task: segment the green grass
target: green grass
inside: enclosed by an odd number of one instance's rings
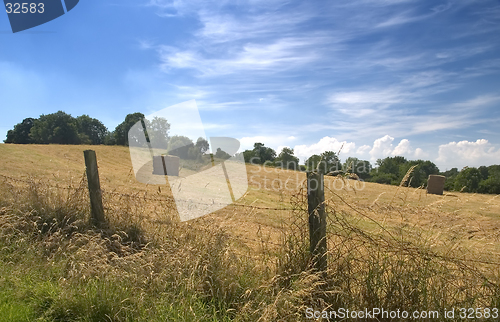
[[[28,304],[23,302],[16,298],[15,298],[12,290],[4,289],[0,294],[0,321],[5,322],[21,322],[26,321],[28,322],[33,320],[35,316],[33,309]]]

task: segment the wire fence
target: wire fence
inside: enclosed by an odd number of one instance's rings
[[[236,207],[254,210],[259,210],[291,212],[307,212],[307,195],[300,189],[299,193],[293,195],[290,203],[293,207],[270,207],[250,205],[237,203],[227,204],[219,204],[230,207]],[[17,178],[0,174],[0,177],[7,181],[28,185],[35,184],[57,189],[72,191],[87,191],[85,174],[77,185],[52,183],[40,179],[30,178],[25,179]],[[147,191],[132,193],[126,193],[101,189],[104,196],[111,195],[134,200],[158,202],[174,203],[175,199],[169,196],[165,196],[161,198],[149,196]],[[250,242],[266,247],[269,245],[280,247],[284,244],[272,241],[270,237],[266,236],[262,238],[255,238],[239,235],[231,234],[230,238],[246,244]],[[448,256],[435,254],[427,254],[427,256],[440,258],[449,261],[459,261],[472,262],[500,266],[500,262],[486,260],[467,258],[457,258],[452,256]],[[352,209],[363,217],[367,218],[371,221],[376,222],[358,210]],[[291,223],[291,225],[301,226],[308,223],[301,219],[299,223]],[[351,207],[346,201],[342,199],[339,195],[335,194],[341,201]],[[328,218],[329,222],[332,220],[338,220],[338,218]],[[206,205],[208,204],[192,201],[195,203]],[[110,202],[110,197],[105,199]],[[240,254],[245,257],[250,257],[243,254]],[[351,225],[346,222],[346,226]]]
[[[140,200],[160,202],[175,202],[175,197],[165,196],[161,198],[148,196],[148,192],[126,193],[114,191],[110,191],[101,188],[102,194],[108,194]],[[0,174],[0,177],[14,182],[26,184],[31,184],[36,182],[37,184],[57,189],[72,190],[77,190],[82,189],[82,182],[77,187],[70,185],[63,185],[47,183],[42,180],[28,179],[28,180],[16,178]],[[238,203],[232,203],[228,204],[224,203],[204,203],[194,200],[189,200],[190,204],[191,203],[202,205],[217,205],[235,207],[239,207],[253,209],[263,210],[278,211],[293,211],[294,208],[258,206]]]
[[[80,191],[87,193],[86,181],[86,177],[84,174],[78,184],[61,184],[48,182],[42,179],[32,178],[22,179],[0,174],[0,178],[2,178],[6,181],[27,185],[31,185],[34,184],[55,189],[75,192]],[[175,198],[168,196],[163,196],[162,198],[149,196],[147,191],[132,193],[126,193],[115,191],[111,191],[101,188],[101,192],[106,202],[110,202],[112,200],[106,195],[118,196],[120,202],[124,197],[128,200],[145,201],[149,201],[161,203],[163,202],[171,204],[175,202]],[[258,239],[240,235],[231,234],[231,239],[239,241],[246,244],[249,242],[261,245],[281,246],[282,244],[271,241],[269,236],[263,237]],[[293,208],[283,208],[259,206],[236,203],[228,204],[219,203],[219,205],[224,206],[244,208],[252,210],[281,211],[293,211]],[[214,205],[198,202],[193,200],[189,202],[204,205]],[[243,254],[239,254],[245,257],[250,257]],[[110,207],[104,206],[107,210]]]

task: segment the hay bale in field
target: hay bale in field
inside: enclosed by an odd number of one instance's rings
[[[445,182],[446,178],[445,176],[437,175],[429,175],[427,187],[427,193],[430,194],[443,195],[444,187]]]
[[[179,170],[180,158],[176,156],[164,155],[166,156],[153,156],[153,174],[157,175],[161,175],[178,176],[179,174]],[[166,174],[165,172],[166,169]]]

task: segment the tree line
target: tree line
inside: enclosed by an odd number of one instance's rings
[[[456,168],[441,173],[433,162],[426,160],[408,160],[401,156],[389,157],[377,160],[374,168],[369,161],[351,157],[347,158],[343,163],[339,160],[338,154],[332,151],[326,151],[321,154],[312,155],[301,164],[299,158],[294,155],[294,150],[285,146],[279,154],[271,148],[266,146],[262,143],[255,143],[253,149],[242,152],[245,162],[300,171],[318,170],[327,175],[334,175],[343,174],[356,177],[366,181],[386,184],[399,185],[410,168],[415,167],[406,185],[413,187],[426,186],[429,174],[440,174],[446,177],[445,190],[485,193],[500,194],[500,165],[482,166],[478,168],[466,167],[460,171]],[[86,115],[74,117],[62,111],[50,114],[42,115],[38,118],[27,118],[15,125],[13,129],[8,131],[5,143],[24,144],[56,144],[129,145],[129,131],[137,122],[142,121],[149,129],[146,134],[147,139],[155,142],[155,148],[162,148],[168,150],[169,154],[178,156],[183,159],[201,160],[203,155],[209,150],[209,143],[201,137],[195,142],[184,136],[169,136],[170,125],[166,119],[157,117],[148,122],[142,113],[133,113],[126,116],[124,121],[117,126],[113,131],[109,131],[99,120]],[[214,156],[221,159],[226,159],[232,156],[219,149]],[[133,143],[139,142],[139,137],[132,134]]]
[[[245,150],[243,153],[246,163],[259,164],[287,169],[302,171],[318,170],[327,175],[337,175],[342,174],[352,177],[359,178],[366,181],[384,184],[400,185],[410,168],[414,167],[405,185],[416,188],[426,186],[429,175],[442,175],[446,177],[445,190],[478,193],[500,194],[500,165],[482,166],[478,168],[466,167],[460,171],[456,168],[443,172],[432,162],[428,160],[408,160],[403,156],[387,157],[376,161],[375,167],[368,161],[349,156],[342,164],[336,152],[328,151],[318,155],[313,155],[306,159],[303,164],[299,164],[299,160],[292,149],[286,147],[278,154],[272,148],[266,147],[261,143],[255,143],[253,150]]]
[[[50,114],[41,115],[37,118],[27,118],[7,132],[7,137],[3,143],[24,144],[62,144],[119,145],[126,146],[140,142],[139,133],[132,131],[130,138],[136,142],[129,142],[129,130],[138,122],[143,122],[149,130],[143,133],[147,139],[154,142],[154,148],[168,150],[169,154],[178,156],[184,159],[199,159],[209,148],[208,141],[200,137],[195,143],[187,137],[175,135],[171,137],[169,135],[170,125],[165,118],[155,117],[149,122],[142,113],[128,114],[123,122],[118,125],[113,131],[109,131],[103,123],[98,120],[87,115],[81,115],[76,118],[62,111]],[[223,157],[222,151],[218,151],[217,157]]]
[[[140,118],[145,116],[141,113],[128,114],[125,121],[118,125],[114,131],[110,132],[103,123],[98,120],[87,115],[81,115],[76,118],[62,111],[56,113],[41,115],[37,118],[26,118],[22,122],[15,125],[14,128],[8,131],[4,143],[25,144],[88,144],[97,145],[101,144],[112,145],[116,144],[125,145],[128,139],[127,132]]]

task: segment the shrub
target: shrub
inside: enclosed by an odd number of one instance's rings
[[[478,191],[479,193],[500,194],[500,175],[491,175],[487,178],[489,179],[484,180],[479,183]]]

